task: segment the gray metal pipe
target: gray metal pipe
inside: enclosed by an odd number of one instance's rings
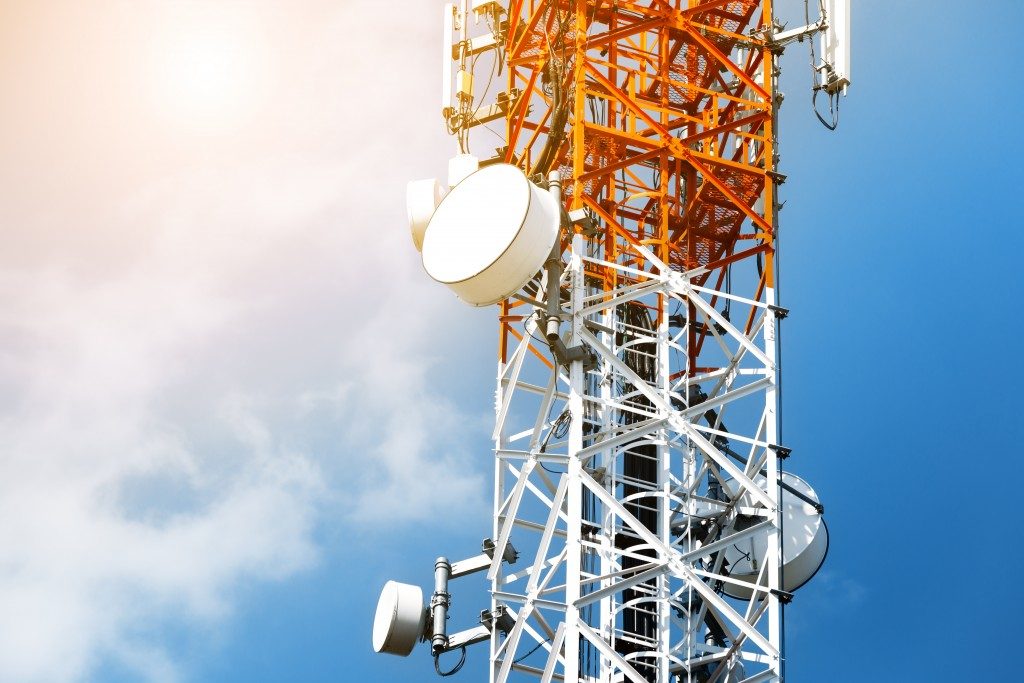
[[[551,343],[560,338],[561,310],[560,291],[560,283],[562,272],[561,249],[561,229],[559,229],[551,254],[545,264],[545,268],[547,277],[545,338]],[[561,215],[562,206],[560,173],[556,170],[549,173],[549,192],[555,200],[557,209]]]
[[[435,563],[435,588],[431,601],[432,623],[432,635],[431,640],[432,654],[437,655],[442,653],[446,650],[448,643],[447,631],[446,626],[448,609],[450,605],[450,596],[448,592],[448,585],[452,570],[451,565],[446,557],[439,557]]]

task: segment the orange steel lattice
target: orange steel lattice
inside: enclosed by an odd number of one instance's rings
[[[764,37],[772,19],[772,0],[657,0],[650,2],[587,0],[512,0],[509,7],[510,27],[505,43],[509,99],[505,160],[540,178],[553,167],[565,177],[567,209],[585,209],[603,229],[587,236],[602,243],[604,260],[646,271],[650,267],[632,245],[645,245],[672,267],[721,287],[729,264],[748,259],[763,263],[755,299],[772,283],[774,244],[773,81],[771,52]],[[519,302],[506,302],[502,307],[500,358],[504,363],[511,345]],[[624,283],[621,271],[588,265],[588,275],[610,291]],[[688,346],[693,371],[707,331],[694,330]]]

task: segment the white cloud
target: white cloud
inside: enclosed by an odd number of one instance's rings
[[[859,607],[867,597],[867,589],[863,584],[855,579],[833,570],[825,569],[815,576],[814,581],[811,585],[817,593],[821,603],[836,609],[854,609]]]
[[[305,169],[238,169],[165,187],[132,210],[130,219],[148,227],[147,246],[109,277],[93,280],[60,270],[8,272],[0,285],[8,411],[0,425],[4,453],[0,477],[0,601],[19,608],[0,610],[0,632],[16,634],[0,643],[0,679],[59,681],[80,678],[97,656],[115,655],[160,681],[171,671],[151,641],[132,646],[125,638],[137,620],[156,616],[208,620],[229,612],[232,586],[245,578],[283,578],[315,561],[312,532],[325,501],[362,524],[479,508],[484,487],[477,473],[460,466],[459,451],[470,418],[428,385],[429,359],[420,345],[435,325],[446,326],[432,297],[421,294],[405,262],[361,265],[346,251],[350,237],[337,230],[337,187],[346,187],[344,167]],[[326,430],[333,439],[318,443],[306,434]]]
[[[422,63],[422,46],[395,39],[372,73],[350,70],[352,55],[368,48],[380,31],[422,36],[438,15],[433,4],[396,17],[369,16],[362,4],[331,13],[311,2],[301,22],[284,26],[289,53],[277,71],[305,75],[275,107],[259,114],[241,140],[195,140],[179,159],[180,139],[155,140],[132,154],[156,159],[127,181],[131,169],[92,165],[93,143],[67,147],[67,166],[95,169],[68,173],[56,196],[32,186],[0,210],[10,248],[0,258],[0,611],[0,680],[55,683],[84,680],[107,659],[136,673],[140,680],[173,681],[188,677],[160,637],[160,625],[213,629],[229,617],[242,589],[252,581],[284,580],[319,561],[313,533],[329,512],[364,525],[482,510],[486,487],[481,473],[467,465],[466,433],[480,428],[478,414],[466,414],[432,383],[436,350],[455,337],[449,295],[426,284],[402,227],[401,195],[405,179],[444,156],[445,144],[394,140],[397,112],[433,107],[427,72],[406,89],[388,91],[379,80],[401,64]],[[48,171],[30,164],[31,143],[23,142],[27,177]],[[0,178],[12,176],[18,156],[0,168]],[[132,155],[110,148],[110,165]],[[361,84],[369,86],[377,100],[359,98]]]
[[[157,617],[212,619],[227,612],[233,583],[245,578],[280,578],[310,564],[317,555],[310,538],[323,479],[310,456],[290,453],[267,434],[269,427],[243,417],[226,388],[205,386],[197,372],[183,384],[190,357],[236,324],[252,328],[252,303],[227,291],[234,267],[244,271],[260,259],[250,254],[238,259],[208,254],[210,272],[192,271],[176,252],[155,241],[145,256],[101,281],[82,280],[59,270],[10,272],[3,279],[0,316],[8,338],[21,341],[5,347],[9,409],[0,425],[4,454],[0,470],[0,597],[6,608],[0,612],[0,679],[28,681],[76,680],[103,654],[121,653],[126,662],[156,662],[153,655],[145,657],[124,638],[138,621]],[[195,405],[233,418],[219,420],[220,447],[195,447],[189,423],[160,408],[164,394],[187,391]],[[194,249],[206,246],[200,231],[190,229]],[[144,673],[166,679],[166,663]],[[219,282],[213,271],[221,262],[228,278]]]

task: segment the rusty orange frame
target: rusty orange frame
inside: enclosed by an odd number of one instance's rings
[[[772,0],[652,0],[648,2],[597,0],[510,0],[509,9],[510,30],[506,41],[507,89],[524,93],[506,120],[507,149],[505,159],[531,173],[550,132],[552,98],[545,91],[544,73],[553,58],[565,65],[565,86],[571,93],[572,109],[556,162],[564,178],[566,209],[588,209],[603,228],[590,238],[601,243],[603,260],[649,272],[653,267],[635,247],[643,244],[675,269],[695,273],[694,282],[722,282],[727,266],[763,258],[762,272],[751,298],[758,299],[773,282],[775,242],[773,210],[775,195],[772,54],[763,36],[772,16]],[[500,310],[499,360],[507,361],[521,302],[505,301]],[[588,264],[587,274],[608,292],[630,281],[620,271]],[[690,373],[699,370],[698,359],[707,331],[691,330],[688,346]],[[546,359],[546,349],[532,348],[535,355]],[[554,33],[559,25],[569,27],[560,37]]]

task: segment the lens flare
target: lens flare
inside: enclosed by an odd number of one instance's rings
[[[199,25],[175,27],[156,44],[154,86],[159,114],[173,123],[206,127],[228,126],[239,122],[252,102],[257,78],[257,62],[254,42],[240,31],[233,31],[230,26]]]

